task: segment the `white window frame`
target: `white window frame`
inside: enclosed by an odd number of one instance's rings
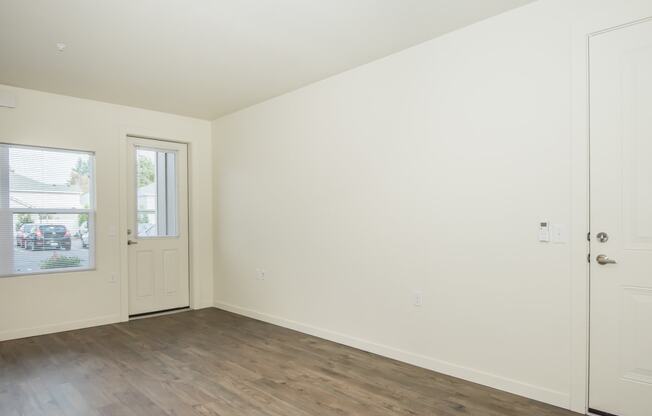
[[[13,219],[15,214],[88,214],[89,248],[88,266],[82,267],[76,267],[49,269],[42,269],[26,272],[19,272],[15,271],[14,247],[15,243],[13,238],[0,238],[0,279],[9,277],[76,272],[95,270],[95,217],[96,213],[95,192],[95,152],[90,151],[16,144],[0,142],[0,226],[4,222],[10,224],[10,230],[14,228]],[[56,152],[60,153],[64,152],[88,155],[89,159],[89,208],[85,209],[59,208],[11,208],[9,174],[10,169],[9,148],[18,148]]]

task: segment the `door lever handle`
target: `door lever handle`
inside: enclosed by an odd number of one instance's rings
[[[138,243],[138,242],[132,240],[128,240],[127,243],[129,245],[139,244]]]
[[[615,260],[611,259],[607,256],[603,254],[601,254],[596,257],[596,261],[601,265],[611,264],[615,264],[617,263]]]

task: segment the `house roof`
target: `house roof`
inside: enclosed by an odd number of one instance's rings
[[[82,193],[78,185],[58,184],[49,184],[35,180],[26,176],[18,174],[12,171],[10,173],[10,192],[43,192],[66,193]]]

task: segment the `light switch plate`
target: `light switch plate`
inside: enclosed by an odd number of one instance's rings
[[[564,224],[551,224],[550,231],[551,241],[554,243],[565,243],[567,239],[566,232],[566,228]]]

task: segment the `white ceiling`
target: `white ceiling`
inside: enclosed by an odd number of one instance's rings
[[[533,0],[105,0],[0,0],[0,83],[208,119],[212,119],[395,52]],[[57,51],[56,42],[63,42],[68,45],[62,53]]]

